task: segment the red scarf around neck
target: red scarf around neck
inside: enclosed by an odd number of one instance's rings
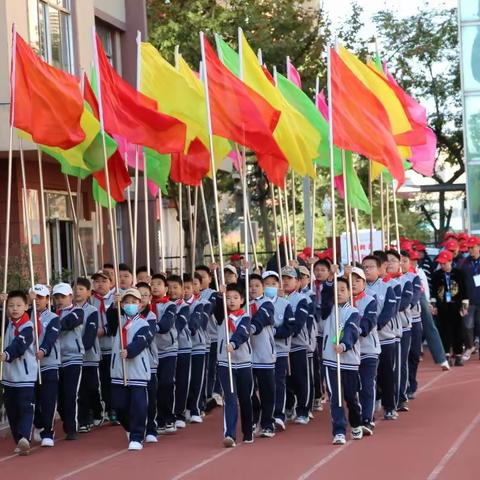
[[[14,336],[16,337],[18,336],[20,332],[20,328],[29,321],[30,321],[30,316],[26,313],[25,313],[18,319],[11,319],[12,324],[14,328]],[[38,312],[37,314],[37,323],[38,321]]]
[[[236,329],[235,319],[240,317],[244,315],[245,311],[243,309],[239,309],[237,310],[228,312],[228,328],[231,333],[234,333]]]
[[[353,297],[353,306],[357,307],[356,306],[358,301],[359,301],[366,296],[366,293],[367,292],[363,291],[357,295]]]
[[[402,274],[401,272],[397,272],[395,273],[391,273],[386,275],[383,279],[384,282],[386,283],[393,279],[399,278]]]
[[[104,296],[94,291],[93,294],[94,297],[98,300],[99,300],[100,304],[99,312],[100,314],[104,314],[106,311],[105,303],[105,299]]]
[[[121,334],[122,336],[122,340],[123,348],[126,349],[128,344],[127,341],[127,335],[128,331],[131,327],[135,319],[139,317],[139,313],[133,317],[125,317],[126,319],[125,323],[122,328]]]

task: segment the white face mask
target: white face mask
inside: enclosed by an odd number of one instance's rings
[[[138,313],[139,309],[139,305],[137,304],[126,304],[122,307],[125,312],[127,316],[132,317]]]

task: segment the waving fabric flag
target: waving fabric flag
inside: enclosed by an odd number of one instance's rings
[[[287,58],[287,76],[288,80],[289,80],[300,89],[302,88],[301,77],[299,73],[288,57]]]
[[[13,97],[10,104],[14,105],[13,114],[13,126],[30,134],[34,142],[42,145],[64,149],[70,149],[84,141],[86,136],[81,124],[84,107],[78,80],[73,76],[49,65],[36,55],[20,35],[16,34],[15,39],[15,69],[12,73],[12,89]]]
[[[184,123],[170,116],[165,115],[158,112],[156,102],[137,91],[120,76],[109,63],[101,44],[101,41],[97,34],[96,45],[98,56],[101,88],[105,129],[110,134],[122,135],[131,143],[150,147],[162,153],[182,152],[185,146],[186,128]]]
[[[288,165],[287,160],[274,139],[272,133],[276,126],[280,115],[279,111],[274,108],[257,93],[242,82],[225,67],[219,59],[208,41],[204,38],[205,55],[204,59],[208,84],[213,133],[245,146],[255,152],[260,166],[270,180],[277,185],[283,187]]]
[[[389,118],[382,104],[378,99],[353,73],[334,50],[330,48],[331,64],[332,102],[334,143],[341,148],[359,153],[386,166],[401,185],[404,181],[404,169],[391,128]]]

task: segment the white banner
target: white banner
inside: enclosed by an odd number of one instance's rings
[[[362,259],[372,251],[377,250],[382,250],[382,236],[380,231],[373,231],[373,248],[371,248],[370,241],[370,230],[368,229],[358,231],[358,246],[354,229],[353,231],[353,243],[354,249],[353,260],[357,262],[359,258]],[[341,258],[341,263],[345,265],[347,262],[347,247],[351,257],[350,239],[347,239],[347,235],[345,232],[341,234],[340,240]]]

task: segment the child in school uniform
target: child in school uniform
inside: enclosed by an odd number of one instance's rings
[[[253,387],[251,346],[250,341],[251,322],[243,307],[245,300],[242,288],[237,284],[229,284],[226,288],[226,298],[228,313],[228,318],[218,320],[218,374],[224,394],[224,436],[223,445],[227,448],[236,446],[236,433],[239,404],[240,410],[243,439],[244,443],[253,443],[253,429],[252,392]],[[230,383],[229,362],[228,358],[229,354],[232,371],[233,389]]]
[[[138,451],[143,448],[148,410],[148,400],[147,385],[151,377],[151,373],[148,347],[153,339],[152,332],[146,320],[141,317],[140,308],[142,297],[137,288],[130,288],[123,293],[121,299],[122,314],[119,322],[118,309],[109,309],[108,314],[108,330],[113,337],[112,350],[111,376],[112,380],[112,401],[119,420],[129,437],[128,450]]]
[[[183,421],[187,418],[192,423],[202,423],[203,419],[201,415],[201,397],[205,382],[205,366],[207,326],[209,321],[210,304],[206,301],[202,300],[200,295],[202,277],[196,272],[192,278],[187,276],[184,280],[184,297],[185,301],[189,307],[189,325],[191,333],[192,344],[191,363],[191,374],[187,404],[187,409],[188,415],[177,414],[177,420]],[[204,311],[204,305],[208,305],[206,311]]]
[[[75,305],[83,309],[84,313],[84,318],[82,336],[82,341],[85,352],[83,358],[82,373],[78,398],[78,411],[79,433],[88,433],[93,426],[100,426],[103,422],[104,414],[100,394],[99,371],[99,364],[101,356],[99,340],[97,335],[98,331],[99,317],[98,310],[88,302],[91,295],[91,282],[86,278],[80,277],[75,281],[74,294]]]
[[[66,435],[65,440],[74,440],[78,438],[77,406],[79,386],[83,361],[84,349],[82,340],[84,313],[84,309],[73,305],[73,289],[68,283],[59,283],[53,287],[52,292],[57,313],[60,319],[60,334],[61,366],[59,372],[59,388],[58,411],[63,422],[63,429]]]
[[[175,409],[174,411],[176,428],[186,428],[186,422],[180,418],[185,413],[189,387],[191,363],[192,341],[188,321],[189,321],[190,307],[184,299],[183,279],[177,275],[172,275],[167,278],[169,296],[176,306],[176,313],[175,326],[178,338],[178,350],[175,379]]]
[[[294,313],[295,319],[295,323],[292,329],[292,335],[289,358],[290,362],[290,374],[287,378],[287,403],[286,408],[289,413],[289,417],[299,424],[308,424],[309,420],[309,401],[310,381],[308,367],[307,350],[309,343],[308,322],[311,312],[311,307],[306,296],[298,291],[299,287],[298,271],[290,265],[282,268],[281,272],[286,299],[290,304]],[[295,405],[295,413],[293,410]]]
[[[4,340],[4,351],[0,353],[0,360],[3,364],[3,376],[2,380],[6,413],[13,439],[17,445],[15,451],[20,455],[28,455],[30,451],[30,438],[32,429],[34,413],[34,391],[38,373],[38,366],[36,358],[34,342],[34,325],[27,312],[28,306],[28,299],[23,291],[16,290],[9,293],[6,304],[8,320]]]
[[[361,407],[358,397],[360,387],[359,383],[360,347],[358,339],[360,331],[358,310],[350,304],[350,288],[348,280],[344,278],[337,278],[338,320],[340,336],[337,340],[337,332],[334,305],[325,323],[323,346],[323,362],[325,369],[326,383],[330,398],[330,406],[332,422],[333,444],[342,445],[346,443],[346,433],[347,421],[343,404],[344,399],[348,409],[348,417],[352,432],[352,438],[357,441],[363,437]],[[341,388],[343,399],[339,404],[339,393],[337,379],[337,364],[340,360]]]
[[[97,272],[91,277],[93,282],[93,291],[89,301],[97,310],[99,315],[99,326],[97,334],[99,341],[101,356],[99,365],[99,369],[101,392],[101,397],[104,404],[104,409],[109,421],[113,424],[117,424],[116,415],[111,406],[111,382],[110,373],[111,357],[112,339],[106,332],[107,319],[106,314],[113,302],[114,294],[113,284],[110,279],[110,272],[104,269]]]
[[[278,272],[266,270],[262,275],[265,296],[271,300],[274,306],[274,321],[273,332],[274,336],[276,357],[275,366],[275,399],[274,420],[276,428],[283,431],[286,429],[286,417],[285,413],[286,395],[286,381],[288,369],[288,358],[290,350],[291,340],[295,319],[292,308],[288,301],[284,298],[278,295],[280,287],[280,278]]]
[[[178,348],[177,330],[175,324],[177,307],[174,302],[169,299],[166,278],[160,274],[155,274],[152,278],[152,293],[154,293],[155,312],[157,317],[157,333],[155,336],[158,352],[158,358],[157,377],[158,381],[157,396],[157,416],[158,432],[163,435],[176,432],[174,411],[175,377]]]
[[[275,435],[274,426],[275,392],[275,363],[276,359],[275,344],[273,329],[274,325],[274,306],[270,298],[265,297],[262,276],[252,273],[249,277],[249,292],[251,300],[250,306],[251,324],[252,366],[255,385],[258,391],[254,391],[252,399],[253,404],[254,424],[261,427],[260,437],[271,438]]]
[[[157,416],[157,385],[158,353],[157,346],[155,341],[151,341],[148,348],[148,352],[150,373],[150,378],[147,385],[148,401],[148,409],[146,429],[145,443],[157,443],[157,424],[156,420]],[[157,318],[154,312],[151,311],[151,303],[152,299],[151,288],[149,284],[144,282],[139,282],[136,286],[141,296],[140,313],[140,317],[148,323],[153,338],[155,337],[157,326]]]
[[[58,316],[48,308],[49,304],[50,292],[46,285],[37,284],[29,291],[35,302],[38,321],[39,348],[36,355],[40,362],[40,368],[42,383],[36,383],[35,392],[34,440],[41,442],[41,447],[54,447],[54,433],[53,429],[58,397],[58,371],[60,364],[60,348],[59,344],[60,322]],[[34,321],[32,308],[30,321]]]

